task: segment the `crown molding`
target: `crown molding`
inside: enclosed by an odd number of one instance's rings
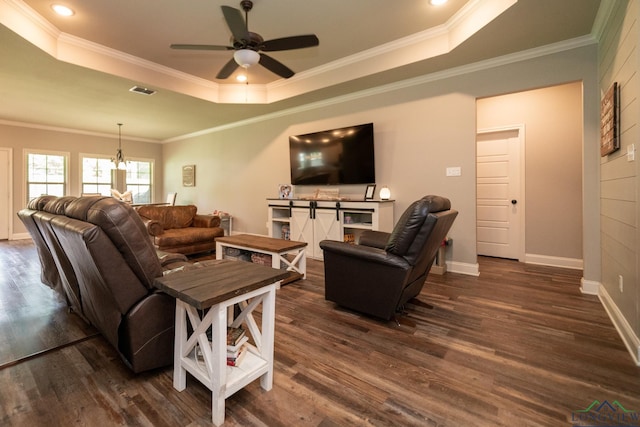
[[[420,61],[451,52],[451,51],[517,2],[517,0],[472,0],[442,25],[428,29],[322,65],[299,73],[287,80],[282,79],[267,84],[267,102],[272,103],[307,92],[320,89]]]
[[[615,8],[616,0],[601,0],[600,6],[599,6],[597,14],[592,27],[592,33],[597,40],[600,41],[603,35],[606,25],[610,18]]]
[[[82,135],[87,136],[108,138],[117,140],[119,137],[118,133],[113,134],[87,131],[78,129],[53,126],[44,125],[32,123],[0,119],[0,125],[17,127],[63,133]],[[159,143],[163,141],[156,139],[122,135],[122,137],[130,141],[137,141],[149,143]]]
[[[57,47],[56,40],[60,33],[56,27],[20,0],[2,0],[0,3],[0,23],[1,23],[28,41],[49,54],[55,57],[57,53]]]
[[[272,103],[313,91],[444,54],[450,51],[513,5],[518,0],[471,0],[444,24],[376,47],[297,74],[290,79],[283,79],[264,85],[222,85],[139,58],[60,31],[21,0],[0,0],[0,21],[21,36],[59,60],[125,78],[148,87],[169,90],[217,103]]]
[[[171,143],[221,131],[312,110],[322,108],[368,97],[413,87],[446,79],[532,59],[592,45],[598,43],[594,36],[590,35],[576,38],[490,59],[425,75],[356,92],[271,113],[191,133],[162,140],[161,143]]]

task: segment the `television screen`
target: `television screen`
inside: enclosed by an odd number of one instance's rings
[[[323,185],[346,184],[364,184],[375,183],[373,123],[359,125],[289,137],[290,151],[291,181],[292,185]]]

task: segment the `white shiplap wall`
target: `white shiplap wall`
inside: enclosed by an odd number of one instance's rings
[[[640,287],[638,283],[638,251],[639,235],[638,226],[640,213],[638,201],[638,158],[634,161],[627,161],[627,148],[634,145],[636,149],[640,146],[638,123],[640,116],[638,98],[639,88],[638,73],[640,66],[638,51],[640,32],[638,19],[640,11],[640,0],[614,1],[610,17],[599,42],[599,69],[601,94],[605,92],[616,81],[620,87],[621,110],[620,131],[621,149],[601,159],[601,230],[602,284],[600,296],[636,361],[640,360],[639,354],[640,346]],[[619,288],[622,279],[623,291]]]

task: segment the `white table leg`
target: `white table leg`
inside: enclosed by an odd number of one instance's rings
[[[223,253],[224,249],[222,243],[218,242],[216,242],[216,259],[218,260],[223,259]]]
[[[271,390],[273,383],[273,364],[275,317],[275,296],[276,290],[274,286],[263,298],[262,303],[263,307],[262,320],[261,354],[268,364],[268,371],[262,376],[260,380],[262,388],[267,391]]]
[[[227,325],[227,306],[223,304],[219,304],[209,308],[214,311],[211,324],[212,326],[212,364],[210,372],[212,385],[212,421],[217,427],[224,423],[225,413],[226,373],[226,347]]]
[[[301,249],[301,253],[299,263],[300,269],[303,275],[303,279],[306,279],[306,249],[302,248],[304,249]]]
[[[180,300],[176,300],[175,327],[174,352],[174,373],[173,384],[175,389],[182,392],[186,387],[186,371],[182,365],[181,359],[187,339],[187,321],[185,303]]]

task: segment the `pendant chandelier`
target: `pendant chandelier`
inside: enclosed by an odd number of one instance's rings
[[[119,127],[118,149],[117,150],[115,160],[113,157],[111,160],[111,169],[126,170],[126,162],[122,153],[121,144],[121,131],[122,123],[116,123]]]

